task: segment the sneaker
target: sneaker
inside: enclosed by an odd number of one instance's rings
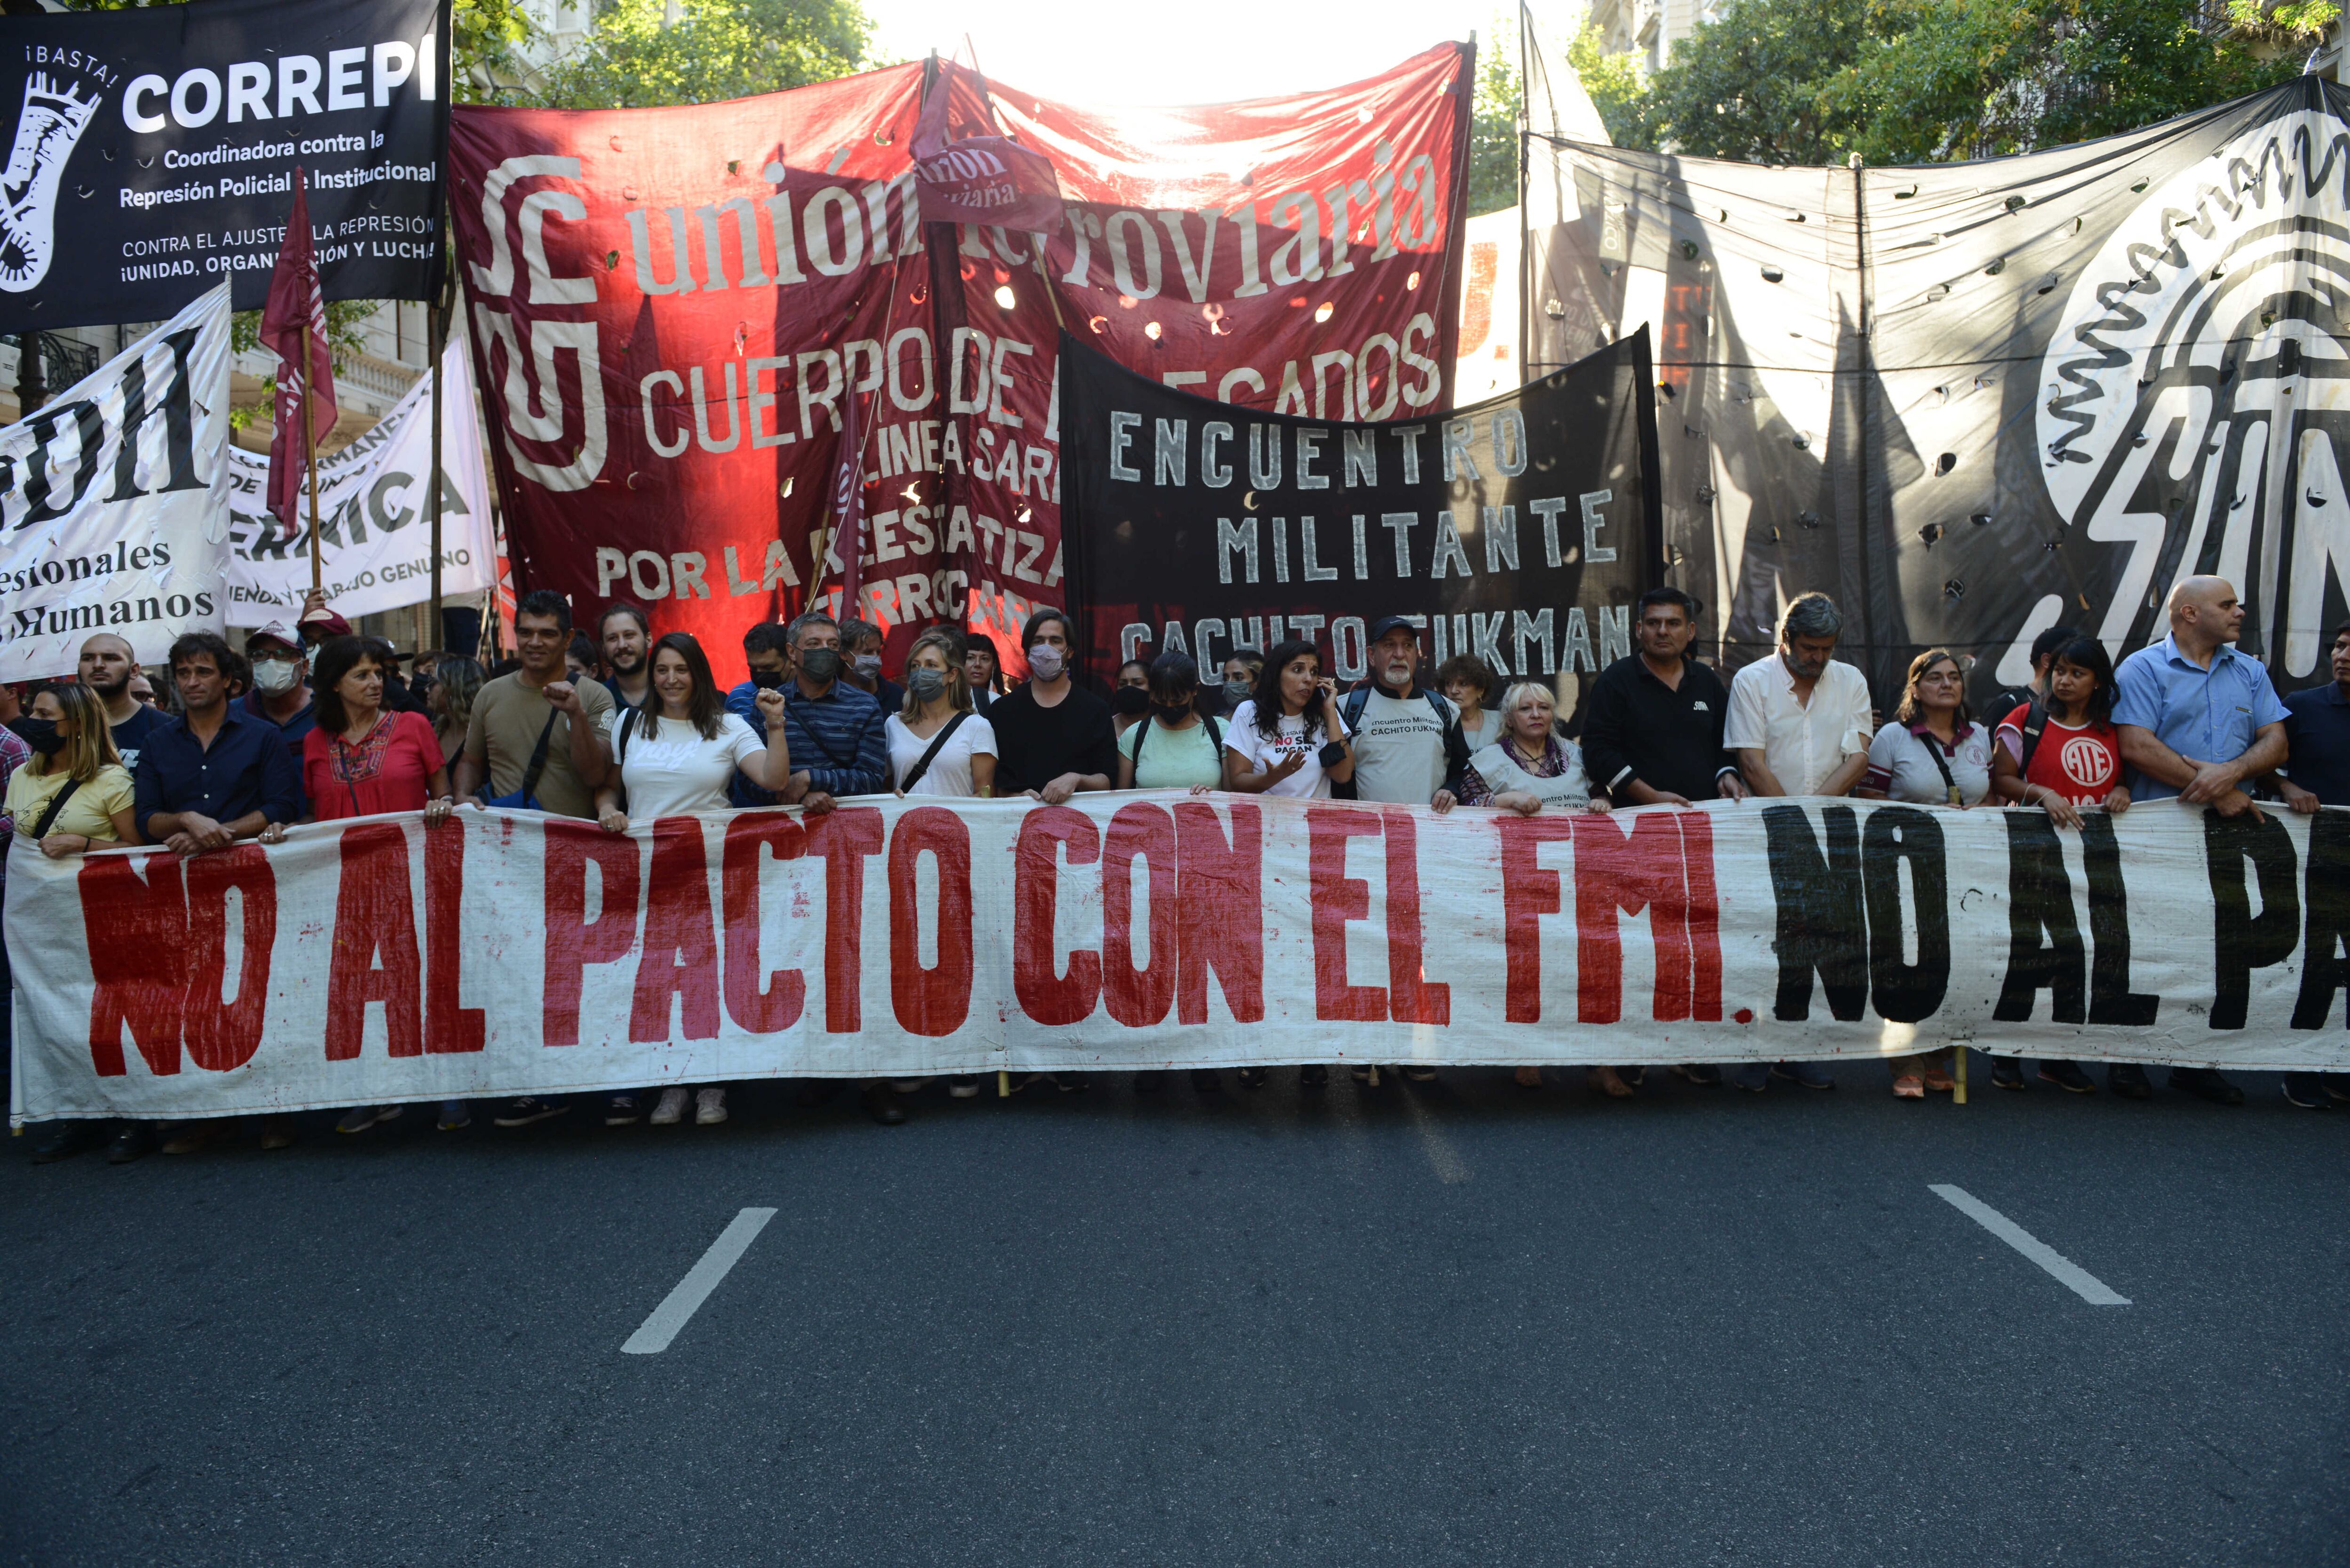
[[[109,1164],[119,1165],[135,1162],[155,1147],[154,1135],[149,1123],[133,1121],[119,1124],[108,1147],[107,1159]]]
[[[342,1134],[358,1134],[381,1123],[395,1119],[404,1112],[405,1105],[352,1107],[337,1123],[335,1130]]]
[[[701,1088],[696,1095],[695,1122],[697,1126],[712,1126],[723,1123],[727,1119],[728,1114],[725,1103],[725,1090],[722,1087]]]
[[[910,1095],[918,1093],[932,1082],[931,1076],[893,1080],[890,1085],[894,1093],[901,1095]]]
[[[1723,1081],[1721,1070],[1718,1064],[1691,1064],[1674,1065],[1669,1069],[1672,1075],[1699,1086],[1720,1086]]]
[[[439,1114],[438,1130],[444,1132],[461,1130],[471,1126],[472,1119],[469,1102],[464,1100],[448,1100],[442,1103]]]
[[[1766,1090],[1768,1079],[1773,1071],[1770,1064],[1762,1062],[1752,1062],[1742,1064],[1738,1068],[1735,1079],[1736,1086],[1748,1093],[1762,1094]]]
[[[49,1124],[36,1139],[30,1151],[32,1164],[47,1164],[66,1158],[98,1142],[99,1130],[96,1124],[80,1120],[68,1120]]]
[[[2283,1098],[2298,1107],[2314,1110],[2329,1110],[2333,1108],[2333,1099],[2326,1092],[2320,1075],[2312,1073],[2291,1073],[2284,1075],[2282,1086]]]
[[[1414,1083],[1425,1084],[1436,1082],[1438,1075],[1437,1070],[1433,1065],[1411,1064],[1401,1067],[1402,1075],[1408,1080]]]
[[[2026,1087],[2019,1057],[1993,1055],[1991,1059],[1991,1083],[1994,1087],[2022,1093]],[[2043,1063],[2039,1075],[2045,1080],[2053,1083],[2060,1080],[2049,1077],[2050,1064]]]
[[[1350,1066],[1349,1071],[1352,1080],[1357,1084],[1373,1087],[1381,1086],[1378,1065],[1375,1064],[1357,1064]]]
[[[160,1145],[160,1152],[171,1156],[183,1156],[202,1152],[213,1143],[218,1131],[210,1122],[199,1121],[184,1124]],[[113,1152],[110,1148],[109,1160],[113,1160]]]
[[[2096,1085],[2077,1064],[2070,1061],[2042,1061],[2035,1075],[2041,1081],[2054,1085],[2074,1094],[2093,1094],[2096,1092]]]
[[[1267,1081],[1269,1070],[1263,1066],[1247,1066],[1238,1070],[1236,1076],[1242,1087],[1252,1090],[1262,1088]]]
[[[609,1096],[604,1120],[606,1127],[618,1127],[634,1125],[640,1119],[641,1114],[636,1096],[632,1093],[619,1093]]]
[[[1636,1089],[1645,1086],[1647,1067],[1643,1065],[1617,1066],[1617,1073],[1620,1080]]]
[[[2134,1064],[2114,1064],[2108,1069],[2107,1086],[2109,1092],[2122,1097],[2141,1100],[2151,1098],[2153,1090],[2143,1066]]]
[[[1164,1087],[1167,1075],[1165,1070],[1146,1070],[1136,1073],[1133,1086],[1137,1094],[1150,1094],[1159,1092]]]
[[[2181,1089],[2209,1103],[2231,1106],[2243,1104],[2244,1097],[2241,1090],[2215,1069],[2174,1067],[2169,1075],[2169,1084],[2173,1088]]]
[[[672,1086],[663,1090],[650,1120],[652,1126],[677,1126],[683,1114],[688,1099],[687,1090],[681,1086]]]
[[[534,1096],[523,1096],[513,1101],[494,1117],[494,1125],[503,1128],[522,1127],[565,1114],[570,1107],[567,1101],[544,1099]]]
[[[1306,1064],[1299,1069],[1299,1087],[1318,1089],[1326,1085],[1328,1074],[1326,1066],[1320,1064]]]
[[[895,1126],[902,1124],[906,1119],[905,1112],[888,1084],[877,1082],[866,1087],[861,1094],[861,1100],[867,1114],[880,1126]]]
[[[1834,1090],[1835,1082],[1824,1066],[1814,1061],[1776,1063],[1770,1069],[1770,1075],[1797,1084],[1808,1089],[1820,1090]]]
[[[1196,1092],[1203,1094],[1220,1094],[1222,1086],[1220,1074],[1214,1069],[1198,1068],[1191,1070],[1190,1075],[1191,1085]]]
[[[966,1099],[975,1097],[981,1093],[979,1080],[976,1075],[958,1075],[950,1077],[948,1081],[950,1096],[958,1099]]]
[[[258,1146],[265,1151],[276,1151],[291,1146],[297,1140],[295,1122],[290,1116],[279,1116],[263,1118]]]

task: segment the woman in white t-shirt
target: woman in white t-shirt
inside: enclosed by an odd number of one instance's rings
[[[901,712],[887,716],[885,728],[891,771],[899,794],[992,798],[997,752],[992,725],[976,712],[952,633],[932,629],[915,640],[905,663],[906,696]],[[933,756],[931,745],[952,727]]]
[[[651,692],[643,709],[628,709],[613,727],[611,739],[620,783],[618,789],[608,783],[596,793],[599,824],[608,832],[624,834],[635,820],[730,811],[729,786],[737,769],[761,788],[782,789],[791,775],[781,691],[762,689],[755,699],[768,729],[764,744],[743,719],[728,711],[699,642],[685,633],[670,633],[654,642],[650,659]],[[704,1085],[696,1095],[695,1123],[705,1127],[726,1120],[725,1090]],[[655,1125],[674,1125],[682,1117],[688,1086],[665,1088],[650,1120]]]
[[[953,633],[935,628],[918,638],[909,653],[904,672],[906,693],[901,712],[887,716],[885,729],[891,772],[899,796],[993,797],[997,755],[996,739],[990,722],[977,713],[967,679],[968,663]],[[976,1075],[951,1075],[948,1090],[953,1098],[972,1098],[980,1091]],[[899,1094],[916,1093],[931,1081],[927,1078],[895,1080],[891,1087]]]
[[[1238,706],[1225,729],[1225,787],[1234,792],[1328,799],[1333,783],[1352,778],[1355,761],[1332,681],[1323,677],[1315,644],[1292,639],[1274,645],[1257,678],[1253,696]]]

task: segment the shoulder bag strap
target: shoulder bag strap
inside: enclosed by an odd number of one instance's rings
[[[1913,738],[1921,742],[1945,782],[1948,805],[1963,805],[1961,794],[1939,741],[1929,732],[1922,734],[1913,733]]]
[[[932,740],[927,749],[909,771],[899,786],[901,792],[910,794],[925,774],[946,742],[972,714],[958,711]]]
[[[1359,728],[1362,714],[1365,711],[1370,692],[1367,687],[1358,686],[1347,692],[1341,705],[1341,712],[1350,732]]]
[[[1137,737],[1133,750],[1128,759],[1139,772],[1143,748],[1148,733],[1156,723],[1156,720],[1147,713],[1139,720],[1135,727]]]
[[[65,785],[52,800],[43,813],[33,831],[32,837],[36,843],[46,837],[80,786],[81,780],[69,778]]]
[[[560,711],[551,710],[525,770],[521,791],[526,806],[535,806],[536,789],[545,769],[547,759],[552,732]]]

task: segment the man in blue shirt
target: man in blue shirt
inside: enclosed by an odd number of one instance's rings
[[[170,661],[184,710],[181,717],[166,720],[147,737],[134,777],[135,812],[141,835],[185,857],[215,850],[299,819],[304,810],[296,775],[277,728],[245,715],[226,696],[234,655],[216,633],[196,632],[184,635],[172,645]]]
[[[841,680],[845,669],[838,625],[831,617],[813,610],[794,618],[787,629],[796,679],[787,691],[785,724],[793,766],[791,795],[812,811],[828,811],[837,796],[884,793],[891,787],[884,719],[877,700]]]
[[[2227,817],[2259,811],[2241,784],[2272,772],[2286,761],[2285,710],[2262,665],[2235,649],[2245,613],[2230,584],[2215,576],[2194,576],[2180,582],[2169,598],[2169,637],[2128,657],[2118,668],[2113,714],[2135,804],[2175,798],[2189,805],[2208,805]],[[2242,1092],[2213,1068],[2173,1067],[2169,1083],[2213,1103],[2241,1104]],[[2142,1067],[2117,1064],[2108,1074],[2115,1093],[2142,1098],[2151,1093]]]
[[[244,654],[252,668],[253,688],[240,704],[243,716],[275,727],[281,738],[294,774],[298,806],[290,822],[307,814],[307,799],[301,785],[302,760],[306,737],[316,726],[314,695],[307,684],[308,665],[306,647],[299,631],[279,620],[262,627],[247,635]]]
[[[764,622],[753,625],[743,636],[743,647],[751,679],[730,689],[726,698],[726,710],[743,719],[764,743],[765,737],[765,720],[756,704],[757,692],[764,689],[782,689],[791,678],[790,645],[787,628],[780,623]],[[755,784],[738,770],[730,784],[730,800],[739,807],[770,806],[777,804],[776,794]]]

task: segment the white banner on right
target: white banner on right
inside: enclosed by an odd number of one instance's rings
[[[319,461],[318,504],[324,584],[331,607],[350,618],[427,601],[431,596],[431,550],[425,480],[431,465],[431,382],[421,377],[390,412],[347,447]],[[297,616],[312,578],[306,527],[288,531],[265,509],[268,454],[232,447],[229,453],[232,547],[228,570],[227,624],[251,628]],[[441,490],[443,597],[478,592],[494,582],[496,569],[485,473],[469,355],[453,337],[444,351]]]

